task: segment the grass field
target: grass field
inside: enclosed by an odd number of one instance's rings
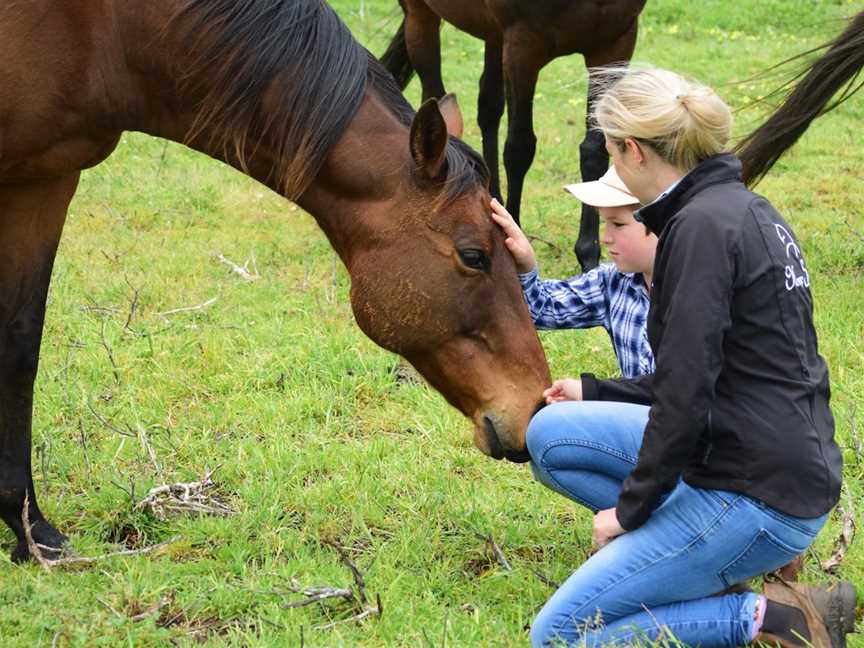
[[[552,591],[539,575],[560,582],[583,561],[590,544],[590,515],[532,481],[528,468],[491,461],[472,448],[468,423],[428,387],[395,380],[396,357],[374,346],[354,324],[348,301],[349,278],[310,216],[239,173],[178,145],[128,133],[110,160],[85,173],[68,219],[51,286],[34,416],[34,474],[43,509],[85,556],[180,538],[154,555],[112,558],[84,568],[44,571],[34,564],[13,565],[5,547],[0,558],[0,646],[114,646],[211,645],[250,646],[526,646],[527,625]],[[821,349],[832,371],[833,407],[846,460],[845,483],[862,525],[864,470],[860,449],[864,426],[864,152],[861,146],[864,93],[816,124],[759,188],[795,226],[810,266]],[[753,101],[792,70],[754,81],[752,75],[839,32],[843,17],[864,9],[862,2],[811,0],[649,0],[642,19],[636,59],[683,71],[714,85],[736,110],[739,136],[760,122],[765,110]],[[586,77],[580,56],[555,61],[542,72],[535,104],[538,155],[527,179],[523,208],[524,228],[554,244],[537,246],[544,275],[562,276],[576,272],[572,248],[579,206],[560,186],[577,178]],[[159,520],[133,507],[154,485],[195,480],[213,468],[219,494],[237,515]],[[287,610],[292,585],[351,587],[352,575],[328,540],[340,544],[363,574],[370,602],[380,595],[383,617],[319,629],[350,614],[348,605],[331,602]],[[475,106],[483,45],[448,27],[443,32],[446,83],[458,93],[466,118],[465,140],[480,148]],[[554,376],[589,371],[612,376],[617,368],[605,333],[590,331],[542,335]],[[395,0],[332,0],[358,39],[379,55],[399,23]],[[829,556],[842,525],[833,518],[808,556],[804,579],[823,579],[818,563]],[[864,537],[856,537],[837,575],[864,585]],[[241,265],[254,257],[260,280],[246,282],[215,258],[218,253]],[[506,570],[485,538],[493,538],[513,568]],[[416,105],[420,85],[414,80],[406,93]],[[10,545],[14,536],[3,526],[0,543]],[[850,646],[864,648],[864,634],[850,640]]]

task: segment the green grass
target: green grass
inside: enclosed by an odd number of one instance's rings
[[[157,555],[112,559],[85,569],[43,570],[0,557],[0,645],[120,646],[215,645],[314,646],[526,646],[526,626],[552,591],[533,572],[561,581],[583,561],[590,544],[590,514],[534,483],[526,467],[493,462],[472,448],[468,423],[429,388],[395,381],[396,357],[377,348],[355,327],[348,302],[349,279],[311,217],[233,170],[174,144],[129,133],[109,160],[85,174],[69,215],[50,294],[34,417],[34,474],[43,509],[84,555],[99,555],[120,545],[138,547],[179,535],[181,540]],[[864,94],[816,123],[760,188],[795,226],[811,268],[821,349],[831,369],[838,437],[846,449],[846,486],[861,510],[864,470],[854,444],[864,431],[864,207],[860,171],[864,164],[860,141]],[[862,2],[795,1],[649,0],[641,25],[636,59],[674,68],[715,85],[736,109],[739,135],[761,121],[765,110],[752,101],[783,78],[781,73],[754,82],[750,77],[772,64],[835,35],[839,18],[864,9]],[[543,274],[559,277],[576,271],[570,248],[577,228],[578,205],[560,186],[577,177],[586,77],[580,56],[552,62],[542,73],[535,105],[538,155],[528,176],[523,206],[524,227],[555,244],[537,246]],[[315,631],[344,612],[337,604],[284,609],[292,578],[303,586],[350,586],[352,575],[325,540],[340,541],[365,576],[367,592],[382,597],[383,618]],[[234,517],[157,520],[132,508],[153,485],[195,479],[213,467],[222,496],[239,512]],[[459,94],[466,120],[465,140],[480,148],[475,108],[483,45],[447,26],[443,32],[446,84]],[[553,374],[616,373],[611,347],[602,331],[543,334]],[[380,54],[398,23],[395,0],[334,0],[333,4],[362,42]],[[828,556],[841,525],[834,519],[809,554],[805,578],[822,579],[817,563]],[[864,544],[856,537],[838,575],[864,584]],[[262,279],[246,283],[213,257],[217,252],[240,264],[254,256]],[[477,536],[492,536],[513,566],[503,570],[488,544]],[[165,607],[137,622],[130,619],[162,600]],[[160,316],[160,312],[214,301],[198,310]],[[406,93],[416,104],[420,86],[414,80]],[[2,528],[0,542],[11,543],[13,534]]]

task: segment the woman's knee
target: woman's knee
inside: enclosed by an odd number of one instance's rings
[[[553,617],[558,615],[546,614],[547,610],[545,606],[535,619],[531,626],[530,632],[531,648],[546,648],[550,646],[562,645],[564,642],[560,632],[559,624],[555,622]]]
[[[566,423],[566,418],[562,414],[562,409],[570,403],[556,403],[543,408],[530,420],[526,434],[526,445],[533,462],[537,462],[541,460],[544,449],[568,432],[568,427]]]

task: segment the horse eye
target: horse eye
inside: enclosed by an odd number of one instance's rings
[[[487,272],[491,269],[491,261],[483,250],[472,248],[465,248],[458,251],[459,257],[463,264],[470,268],[482,271]]]

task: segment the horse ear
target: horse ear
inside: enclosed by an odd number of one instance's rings
[[[464,123],[461,111],[455,93],[448,93],[438,101],[439,109],[446,123],[448,133],[457,138],[461,139],[464,131]]]
[[[435,99],[430,99],[423,103],[415,116],[411,126],[410,135],[410,146],[412,157],[416,163],[418,172],[424,177],[430,180],[439,180],[446,176],[446,150],[448,142],[448,134],[446,124]]]

